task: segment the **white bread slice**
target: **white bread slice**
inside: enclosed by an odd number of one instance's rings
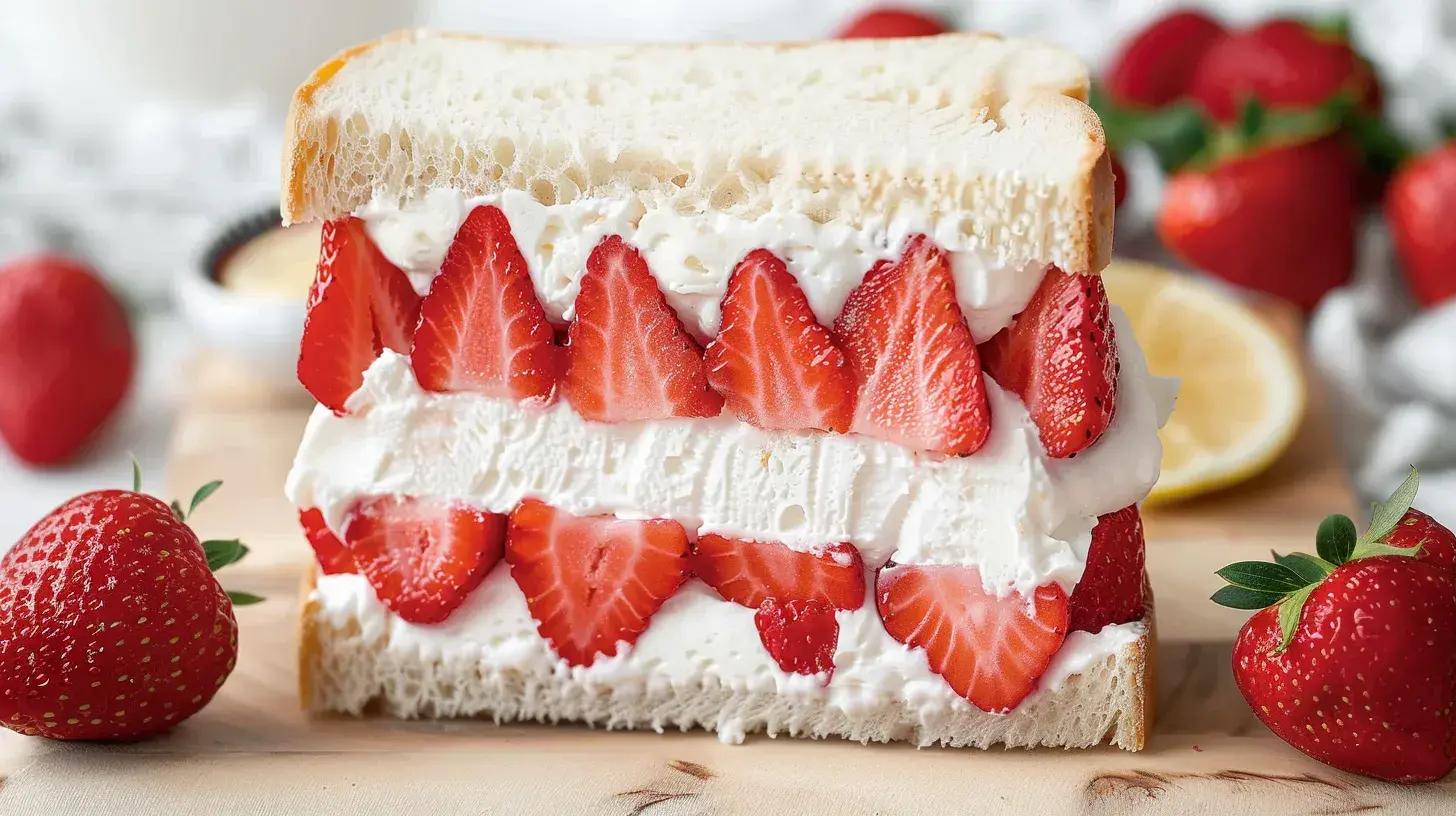
[[[720,211],[747,218],[780,208],[858,225],[867,217],[903,212],[957,219],[962,248],[980,251],[1008,266],[1053,263],[1070,272],[1097,273],[1110,257],[1113,213],[1112,177],[1100,121],[1085,104],[1086,70],[1071,54],[1037,42],[971,33],[918,39],[755,45],[573,46],[512,42],[410,31],[345,51],[316,71],[294,96],[285,139],[281,212],[286,222],[328,218],[357,210],[375,195],[402,202],[433,188],[452,188],[471,196],[523,189],[545,204],[630,195],[686,213]]]
[[[589,687],[562,673],[536,675],[493,667],[465,657],[422,656],[419,651],[390,649],[387,634],[367,635],[359,620],[340,621],[325,614],[319,601],[311,598],[316,570],[311,566],[304,585],[299,658],[301,702],[312,713],[336,712],[356,715],[379,711],[393,717],[481,717],[497,721],[582,722],[611,729],[717,728],[720,722],[736,722],[744,731],[818,738],[837,736],[863,742],[909,741],[917,745],[1087,748],[1105,742],[1133,752],[1143,747],[1152,721],[1155,628],[1151,593],[1145,585],[1147,608],[1144,633],[1117,653],[1069,678],[1057,691],[1044,691],[1006,715],[974,710],[949,714],[926,726],[907,706],[887,707],[874,718],[850,720],[839,708],[767,692],[747,692],[705,682],[694,688],[651,687],[632,694],[616,694],[603,687]]]

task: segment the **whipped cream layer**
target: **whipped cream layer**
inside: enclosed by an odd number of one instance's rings
[[[502,562],[445,622],[433,625],[408,624],[382,607],[366,579],[354,574],[321,576],[311,597],[325,619],[340,628],[356,622],[366,642],[384,641],[384,648],[418,656],[421,661],[473,662],[484,675],[509,670],[537,677],[565,676],[578,683],[609,688],[623,696],[666,685],[676,689],[697,689],[706,680],[718,680],[730,688],[822,700],[854,719],[874,717],[888,706],[905,704],[924,726],[972,706],[930,669],[924,650],[905,648],[886,633],[871,602],[860,609],[836,613],[840,629],[832,677],[783,673],[760,643],[751,609],[724,601],[705,585],[692,579],[661,607],[634,646],[619,645],[618,655],[577,668],[556,657],[538,634],[522,594]],[[1146,632],[1145,622],[1107,626],[1097,633],[1071,632],[1024,706],[1034,703],[1040,694],[1060,692],[1068,678],[1084,672],[1124,650]],[[742,722],[717,722],[718,737],[726,742],[741,742],[745,736]]]
[[[1030,591],[1052,580],[1070,592],[1081,577],[1095,517],[1140,501],[1157,479],[1161,447],[1157,437],[1160,412],[1152,396],[1146,364],[1123,315],[1114,309],[1122,364],[1115,420],[1097,443],[1071,460],[1048,460],[1036,429],[1020,401],[987,378],[992,432],[984,448],[968,458],[927,454],[861,435],[763,431],[730,416],[607,424],[583,421],[564,400],[545,410],[473,394],[439,394],[421,391],[406,358],[387,350],[371,365],[342,418],[321,407],[311,416],[287,483],[288,497],[299,507],[318,507],[336,532],[353,503],[361,497],[393,493],[461,500],[493,512],[507,513],[524,498],[535,498],[574,514],[676,519],[690,531],[781,542],[802,550],[845,541],[857,546],[872,569],[886,562],[976,565],[989,592]]]
[[[733,269],[750,250],[768,248],[786,261],[821,324],[831,326],[849,294],[875,262],[899,258],[909,238],[925,232],[950,255],[959,303],[977,342],[989,339],[1025,307],[1042,277],[1045,266],[1007,267],[988,255],[963,248],[957,217],[928,218],[903,205],[893,218],[853,226],[841,220],[817,221],[802,213],[771,211],[751,221],[717,213],[681,213],[669,208],[648,208],[635,199],[585,199],[567,204],[543,205],[527,192],[513,190],[471,199],[454,190],[436,189],[402,207],[395,200],[377,195],[357,212],[377,246],[389,260],[406,271],[421,293],[426,292],[461,224],[474,207],[484,204],[498,205],[506,215],[549,319],[562,324],[574,318],[574,303],[590,251],[607,235],[618,235],[642,252],[664,295],[689,330],[703,340],[715,336],[721,320],[720,302]]]

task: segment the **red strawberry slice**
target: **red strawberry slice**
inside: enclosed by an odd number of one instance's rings
[[[825,673],[827,683],[835,668],[833,658],[839,629],[833,605],[815,600],[791,600],[782,602],[769,598],[759,606],[754,619],[761,641],[778,666],[785,672],[809,675]]]
[[[351,573],[358,573],[359,571],[347,546],[334,535],[327,526],[321,511],[315,507],[299,511],[299,520],[323,573],[327,575]]]
[[[908,647],[925,649],[931,670],[943,677],[957,693],[982,710],[1001,713],[1013,708],[1032,692],[1068,632],[1068,603],[1064,591],[1053,582],[1039,587],[1030,600],[1014,592],[1002,598],[984,591],[978,569],[965,566],[918,566],[890,565],[877,575],[877,606],[887,633]]]
[[[326,222],[322,230],[320,260],[309,297],[298,366],[299,380],[318,401],[342,416],[345,402],[362,384],[364,372],[385,346],[403,354],[409,351],[421,303],[406,274],[390,263],[370,240],[362,220],[348,217]]]
[[[843,355],[829,331],[818,323],[807,299],[782,260],[764,248],[749,253],[731,275],[722,304],[722,329],[704,352],[709,384],[724,397],[728,410],[742,421],[769,430],[815,429],[836,432],[847,431],[853,416],[855,382]]]
[[[851,430],[912,448],[952,455],[969,455],[980,449],[989,436],[991,420],[976,346],[956,300],[955,285],[947,255],[924,235],[913,238],[898,264],[880,263],[869,271],[859,286],[851,292],[834,328],[858,383],[857,404]]]
[[[835,544],[817,552],[796,551],[781,543],[740,540],[715,534],[700,534],[694,547],[691,562],[692,571],[726,600],[756,609],[767,600],[816,600],[839,609],[856,609],[863,605],[865,594],[863,563],[858,550],[849,543]]]
[[[724,400],[708,386],[701,347],[687,334],[675,312],[668,306],[640,253],[616,235],[606,237],[590,254],[576,301],[576,317],[569,328],[568,365],[564,386],[566,396],[579,415],[589,420],[609,423],[677,417],[711,417],[720,414]]]
[[[380,339],[375,330],[370,303],[371,287],[366,272],[357,261],[359,250],[350,219],[325,222],[322,230],[320,262],[310,290],[297,370],[299,380],[316,400],[341,416],[344,412],[344,403],[362,384],[364,372],[381,351]]]
[[[343,536],[352,558],[369,581],[383,605],[411,623],[437,623],[446,619],[502,558],[506,519],[504,515],[489,513],[458,502],[398,496],[383,496],[360,500],[349,512]]]
[[[545,405],[553,402],[565,363],[529,276],[528,269],[503,212],[493,205],[474,208],[458,231],[422,308],[411,358],[420,387],[437,392],[471,392]]]
[[[1024,311],[1006,328],[980,347],[987,373],[1002,387],[1020,396],[1037,427],[1046,453],[1053,458],[1069,458],[1093,444],[1108,427],[1115,411],[1117,378],[1119,370],[1118,353],[1108,300],[1100,276],[1067,274],[1051,266]]]
[[[367,277],[371,284],[371,309],[379,344],[400,354],[410,354],[420,316],[422,300],[406,273],[387,260],[369,239],[360,219],[349,219],[353,223],[349,229],[356,231],[355,240],[364,242],[360,246],[365,250],[364,263],[370,273]]]
[[[1070,629],[1098,633],[1105,625],[1126,623],[1142,618],[1144,610],[1144,581],[1145,543],[1142,523],[1137,506],[1133,505],[1099,517],[1093,531],[1084,574],[1070,595]]]
[[[600,656],[616,656],[620,642],[633,643],[645,631],[652,616],[686,579],[688,540],[682,525],[670,520],[624,520],[609,516],[578,517],[528,498],[511,513],[505,557],[542,637],[550,642],[557,655],[572,665],[589,666]]]

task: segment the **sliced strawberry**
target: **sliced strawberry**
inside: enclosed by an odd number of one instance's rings
[[[818,323],[807,299],[782,260],[764,248],[749,253],[731,275],[722,304],[722,328],[704,352],[709,384],[724,397],[727,408],[741,421],[770,430],[816,429],[834,432],[846,432],[853,417],[855,383],[844,356],[829,331]]]
[[[1142,618],[1144,610],[1144,583],[1145,543],[1142,523],[1137,505],[1133,505],[1099,517],[1093,531],[1084,574],[1069,598],[1070,629],[1096,633],[1106,625],[1126,623]]]
[[[1108,300],[1100,276],[1067,274],[1050,266],[1027,306],[1010,325],[980,347],[987,373],[1002,387],[1020,396],[1037,427],[1045,450],[1052,458],[1069,458],[1094,443],[1108,427],[1115,411],[1117,378],[1119,370],[1117,347]]]
[[[692,571],[726,600],[756,609],[766,600],[817,600],[840,609],[856,609],[864,604],[865,586],[862,558],[857,549],[849,543],[839,543],[816,552],[796,551],[781,543],[740,540],[715,534],[700,534],[694,547],[691,562]]]
[[[505,556],[540,633],[570,665],[589,666],[600,656],[616,656],[620,642],[634,643],[646,628],[652,616],[686,579],[688,541],[683,526],[671,520],[624,520],[609,516],[578,517],[528,498],[511,513]]]
[[[916,449],[963,456],[978,451],[989,436],[991,420],[976,346],[959,308],[948,256],[923,235],[913,238],[898,264],[878,263],[850,294],[834,328],[858,384],[853,431]]]
[[[458,231],[422,307],[411,359],[416,376],[423,389],[439,392],[471,392],[545,405],[553,401],[565,364],[529,276],[528,269],[503,212],[493,205],[474,208]]]
[[[589,256],[576,301],[576,316],[569,329],[568,366],[564,387],[567,398],[580,416],[598,422],[619,422],[677,417],[710,417],[719,415],[724,400],[708,386],[702,350],[685,330],[676,314],[667,304],[641,255],[618,235],[605,237]]]
[[[502,558],[506,516],[485,512],[458,502],[398,496],[381,496],[359,500],[349,513],[343,538],[354,561],[369,580],[382,604],[411,623],[437,623],[446,619]]]
[[[778,666],[785,672],[809,675],[826,673],[826,683],[835,668],[833,660],[839,629],[833,605],[815,600],[791,600],[782,602],[769,598],[759,606],[754,619],[761,641]]]
[[[378,341],[384,347],[401,354],[409,354],[420,317],[422,299],[405,272],[392,264],[369,239],[361,219],[349,218],[349,229],[354,233],[353,244],[360,248],[360,263],[367,268],[371,288],[371,309]]]
[[[355,573],[359,571],[347,546],[334,535],[327,525],[320,510],[315,507],[299,511],[299,521],[318,561],[324,575]]]
[[[363,373],[381,352],[380,338],[374,327],[371,300],[373,290],[368,270],[360,259],[370,251],[360,246],[369,242],[354,218],[325,222],[322,231],[320,260],[310,291],[297,368],[299,380],[316,400],[341,416],[344,412],[344,403],[363,383]]]
[[[363,373],[384,348],[408,354],[420,312],[420,299],[405,273],[387,260],[369,238],[362,219],[347,217],[327,222],[322,229],[320,259],[310,292],[297,370],[300,381],[319,402],[342,416],[346,399],[363,383]]]
[[[887,633],[908,647],[925,649],[931,670],[940,675],[960,695],[984,711],[1003,712],[1012,709],[1037,687],[1037,682],[1064,641],[1068,628],[1068,607],[1066,593],[1054,582],[1039,587],[1030,600],[1014,592],[1002,598],[984,591],[979,571],[975,567],[890,565],[877,575],[877,606]]]

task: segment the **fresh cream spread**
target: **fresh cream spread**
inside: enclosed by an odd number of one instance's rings
[[[1161,451],[1156,431],[1171,409],[1171,390],[1151,376],[1125,316],[1113,308],[1121,368],[1114,422],[1096,443],[1073,459],[1050,460],[1020,399],[986,379],[993,429],[986,447],[969,457],[944,457],[857,435],[766,431],[723,417],[603,424],[583,421],[564,401],[544,410],[475,394],[435,394],[419,388],[406,358],[387,350],[371,365],[342,418],[321,407],[311,416],[286,487],[298,507],[317,507],[336,531],[356,498],[384,493],[459,499],[502,514],[530,496],[575,514],[676,519],[690,530],[779,542],[807,551],[846,540],[856,546],[871,570],[887,562],[976,565],[987,589],[1003,595],[1056,581],[1069,593],[1082,576],[1095,517],[1139,501],[1156,481]],[[733,266],[752,248],[767,247],[785,258],[821,323],[830,326],[848,295],[872,264],[897,257],[910,236],[923,231],[938,240],[956,232],[909,218],[854,228],[793,213],[768,213],[753,221],[646,209],[635,201],[585,201],[545,207],[520,191],[470,200],[452,191],[434,191],[402,209],[378,197],[359,212],[381,251],[426,292],[460,224],[473,206],[490,202],[503,208],[549,318],[569,322],[588,253],[604,235],[619,234],[643,252],[668,302],[700,338],[717,332],[720,301]],[[906,703],[924,720],[969,704],[930,671],[924,653],[898,644],[883,631],[871,597],[861,609],[839,612],[840,634],[832,681],[782,672],[762,648],[750,610],[724,601],[692,579],[658,611],[637,643],[586,667],[571,667],[554,657],[537,633],[520,593],[503,564],[442,625],[410,625],[387,612],[362,576],[322,576],[313,595],[326,615],[358,620],[367,639],[386,638],[389,648],[542,673],[570,672],[586,683],[694,683],[708,676],[734,687],[823,696],[851,716],[891,703]],[[977,340],[987,340],[1027,304],[1045,267],[1007,268],[943,242],[951,257],[959,301]],[[1071,634],[1040,683],[1050,690],[1136,640],[1146,629],[1136,623]],[[720,722],[719,736],[737,741],[742,730]]]

